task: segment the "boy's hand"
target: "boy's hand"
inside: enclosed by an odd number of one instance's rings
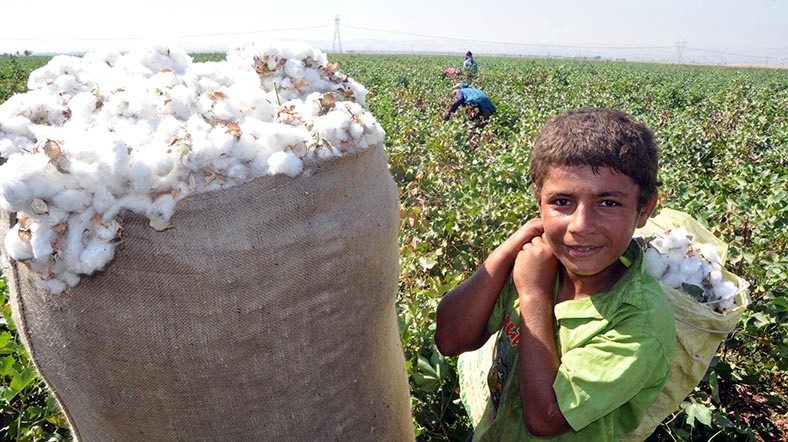
[[[558,261],[542,235],[533,237],[523,245],[516,258],[513,271],[513,279],[517,290],[521,297],[540,296],[552,296],[556,276],[558,268]]]
[[[506,242],[512,242],[518,253],[524,245],[530,243],[533,239],[533,238],[541,236],[544,232],[543,222],[541,218],[533,218],[517,230]]]

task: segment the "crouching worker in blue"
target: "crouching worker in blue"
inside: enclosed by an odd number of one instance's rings
[[[443,120],[448,120],[453,112],[454,112],[461,106],[468,106],[474,109],[474,113],[473,120],[479,120],[483,121],[487,119],[496,111],[495,107],[485,93],[479,89],[473,87],[467,83],[457,83],[452,89],[455,97],[455,101],[443,115]]]
[[[635,229],[644,225],[656,206],[658,154],[651,130],[628,115],[613,109],[582,109],[551,118],[538,137],[531,155],[530,172],[540,216],[528,221],[496,248],[472,276],[445,295],[437,308],[435,342],[443,355],[455,355],[481,347],[493,333],[497,335],[488,382],[491,398],[473,436],[473,441],[613,441],[636,428],[665,385],[675,350],[675,330],[672,310],[656,279],[647,272],[642,250],[632,238]]]

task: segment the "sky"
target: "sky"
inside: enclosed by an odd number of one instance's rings
[[[233,0],[141,0],[118,2],[86,0],[4,0],[0,9],[4,18],[0,23],[0,54],[29,51],[48,54],[91,51],[100,49],[125,50],[152,42],[178,45],[190,51],[224,51],[228,47],[259,39],[302,40],[327,51],[366,51],[458,53],[473,50],[475,54],[513,54],[517,55],[619,58],[712,63],[774,64],[788,66],[788,0],[492,0],[480,1],[457,0],[441,1],[407,0],[380,2],[373,0],[332,1],[328,0],[263,1]]]

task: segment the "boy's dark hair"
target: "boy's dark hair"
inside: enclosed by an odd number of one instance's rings
[[[631,178],[640,188],[638,203],[639,207],[645,206],[655,193],[660,184],[657,179],[658,159],[658,151],[652,130],[623,111],[610,108],[585,108],[550,118],[541,132],[532,151],[530,167],[530,175],[535,187],[535,195],[538,200],[543,183],[550,167],[570,166],[590,166],[596,173],[600,167],[609,167]]]

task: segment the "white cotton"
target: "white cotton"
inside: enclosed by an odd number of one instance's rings
[[[29,242],[22,240],[19,233],[20,224],[17,224],[10,229],[4,238],[4,247],[10,258],[19,261],[30,259],[34,257],[33,250]]]
[[[31,227],[31,234],[30,246],[34,258],[45,262],[48,261],[51,255],[54,251],[52,245],[56,240],[57,238],[55,233],[50,226],[39,224],[33,224]]]
[[[120,225],[115,219],[111,219],[108,224],[99,223],[94,226],[95,237],[104,242],[108,242],[114,239],[117,235],[120,228]]]
[[[720,311],[723,312],[730,310],[736,307],[736,302],[734,298],[728,298],[730,299],[725,299],[721,301],[718,305]]]
[[[6,211],[12,212],[17,210],[21,210],[26,202],[30,201],[33,197],[25,181],[5,181],[0,178],[0,192],[2,192],[4,202],[4,206],[7,206]]]
[[[58,294],[66,290],[67,286],[65,283],[58,279],[40,279],[39,284],[43,287],[49,290],[51,294]]]
[[[260,42],[229,50],[225,62],[195,63],[183,49],[162,45],[141,47],[124,54],[114,51],[88,53],[84,57],[58,56],[29,75],[29,91],[14,95],[0,105],[0,153],[7,161],[0,166],[0,209],[25,213],[25,231],[10,231],[3,240],[11,259],[23,259],[53,293],[75,286],[82,275],[101,270],[113,257],[124,211],[149,217],[153,225],[164,228],[177,209],[177,201],[195,193],[230,187],[265,174],[285,174],[294,178],[303,172],[305,164],[359,150],[383,145],[386,134],[364,106],[365,88],[340,72],[336,64],[329,65],[326,54],[304,43],[273,44]]]
[[[94,92],[81,92],[76,95],[68,102],[67,106],[71,114],[71,124],[87,124],[93,119],[99,108],[99,103]]]
[[[700,252],[704,257],[707,261],[714,263],[720,263],[720,257],[717,251],[716,247],[710,244],[699,244],[698,248]]]
[[[89,275],[98,270],[102,270],[105,266],[114,257],[114,245],[97,238],[88,243],[80,254],[79,258],[83,268],[88,269],[85,273]]]
[[[702,262],[701,258],[697,255],[692,255],[687,257],[681,261],[679,269],[681,273],[688,276],[698,274],[702,269]]]
[[[713,292],[714,296],[718,299],[725,299],[733,297],[737,291],[736,284],[731,281],[724,281],[718,285],[713,288]]]
[[[678,272],[680,272],[680,267],[683,261],[686,256],[686,250],[677,248],[671,248],[668,254],[668,261],[669,265],[672,270],[674,269]]]
[[[661,236],[657,236],[650,242],[651,246],[658,250],[661,253],[666,255],[670,249],[669,244],[667,238]]]
[[[670,270],[662,276],[660,280],[667,285],[674,288],[680,288],[684,281],[684,277],[682,275],[679,271]]]
[[[173,215],[175,211],[175,200],[172,194],[165,194],[155,199],[149,210],[148,214],[153,214],[157,215],[166,220],[170,219]]]
[[[660,278],[664,273],[668,266],[667,257],[654,248],[650,247],[645,251],[645,257],[647,269],[651,274],[657,278]]]
[[[720,284],[723,278],[722,272],[719,270],[713,270],[709,272],[709,280],[712,285],[715,286]]]
[[[268,157],[268,168],[269,174],[285,174],[291,177],[294,177],[300,174],[303,168],[303,162],[293,152],[277,152]]]
[[[682,227],[678,227],[670,231],[668,235],[668,240],[671,245],[670,249],[677,249],[686,250],[689,245],[690,241],[690,235],[688,231]]]

